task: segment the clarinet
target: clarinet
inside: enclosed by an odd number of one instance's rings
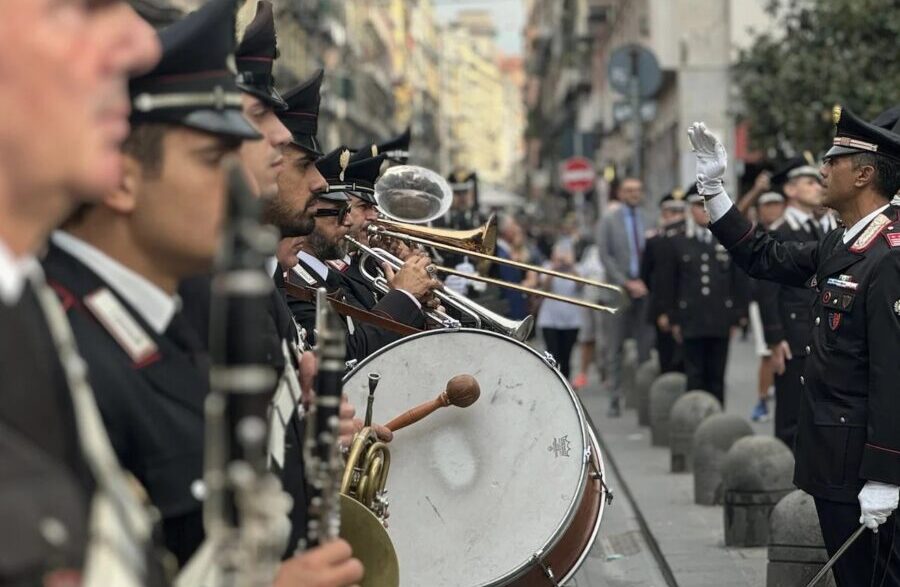
[[[316,351],[319,364],[316,386],[316,396],[311,416],[307,418],[307,437],[304,445],[307,482],[310,488],[309,515],[306,535],[300,546],[308,549],[337,538],[340,531],[340,490],[344,467],[339,448],[339,415],[346,355],[345,336],[340,316],[329,307],[325,288],[320,288],[316,294]]]
[[[266,319],[268,299],[275,285],[263,269],[266,254],[275,248],[277,237],[259,224],[258,203],[249,189],[238,161],[231,161],[228,170],[228,221],[212,284],[210,344],[210,392],[206,402],[205,482],[207,494],[204,504],[204,524],[215,553],[213,565],[217,585],[248,587],[270,585],[276,573],[289,533],[288,511],[291,503],[281,490],[280,480],[267,469],[268,406],[278,375],[270,364],[255,334]]]

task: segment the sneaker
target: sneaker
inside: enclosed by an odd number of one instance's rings
[[[765,422],[769,420],[769,413],[767,403],[765,400],[760,400],[753,410],[751,417],[752,421],[757,422]]]
[[[587,386],[588,382],[586,373],[580,371],[572,381],[573,388],[577,391]]]
[[[613,398],[610,403],[606,416],[610,418],[617,418],[621,416],[621,410],[620,405],[619,398]]]

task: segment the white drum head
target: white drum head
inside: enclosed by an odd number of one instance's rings
[[[387,486],[390,505],[389,533],[397,549],[402,587],[447,587],[501,585],[526,571],[533,554],[551,548],[570,521],[585,485],[585,431],[581,409],[564,379],[530,348],[502,336],[480,330],[428,331],[395,343],[364,360],[345,378],[345,390],[361,417],[365,410],[369,373],[378,373],[381,378],[375,396],[373,422],[384,423],[413,407],[439,396],[451,377],[467,372],[480,382],[481,398],[469,408],[443,407],[421,421],[397,432],[390,446],[392,460]]]

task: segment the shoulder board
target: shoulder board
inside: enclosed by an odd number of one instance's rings
[[[345,272],[349,266],[349,265],[342,260],[330,260],[325,262],[327,264],[339,272]]]
[[[860,253],[866,251],[875,241],[879,234],[883,232],[885,228],[891,224],[891,220],[887,216],[882,213],[877,216],[866,228],[857,239],[855,243],[851,246],[849,250],[854,253]]]
[[[317,282],[309,272],[303,267],[298,263],[291,270],[308,284],[313,286],[317,284]]]
[[[900,247],[900,220],[894,220],[882,234],[886,239],[891,248]]]
[[[135,364],[143,364],[157,353],[158,349],[152,338],[141,326],[112,292],[107,288],[101,288],[84,297],[84,305],[127,354]]]

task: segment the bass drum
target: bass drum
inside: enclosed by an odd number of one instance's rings
[[[595,540],[606,504],[607,491],[603,481],[604,467],[594,434],[587,424],[581,405],[562,376],[541,354],[516,340],[484,330],[430,330],[398,341],[363,360],[345,377],[344,390],[360,412],[366,404],[369,373],[381,375],[373,407],[373,422],[384,423],[411,408],[439,396],[452,376],[471,373],[480,384],[481,398],[468,408],[446,407],[396,433],[390,447],[392,458],[387,487],[390,503],[389,533],[397,551],[401,587],[462,587],[516,585],[538,586],[564,584],[576,573]]]

